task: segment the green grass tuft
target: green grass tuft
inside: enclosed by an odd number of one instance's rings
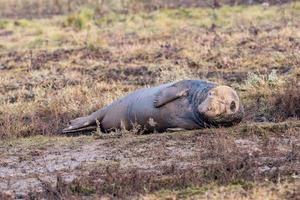
[[[64,27],[66,27],[70,26],[78,30],[81,30],[87,27],[92,21],[93,16],[94,14],[93,10],[87,9],[82,9],[80,12],[69,15],[63,23]]]

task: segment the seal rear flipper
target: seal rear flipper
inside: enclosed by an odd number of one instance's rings
[[[93,126],[82,127],[84,128],[70,129],[68,131],[68,128],[64,129],[63,132],[64,133],[75,133],[79,132],[92,131],[97,130],[97,126],[95,125],[91,125]]]
[[[70,123],[69,127],[65,128],[62,132],[64,133],[68,133],[73,132],[81,131],[81,129],[95,124],[95,120],[90,119],[90,116],[86,116],[88,117],[83,117],[77,118],[73,120],[70,121]]]
[[[70,126],[62,130],[62,133],[67,133],[80,132],[84,130],[89,130],[88,127],[97,127],[96,125],[96,121],[97,121],[101,122],[103,118],[105,113],[103,109],[101,109],[97,111],[88,116],[84,117],[80,117],[70,121]]]
[[[178,82],[166,88],[165,88],[158,92],[154,101],[154,107],[158,108],[172,101],[184,96],[187,96],[189,88],[187,85],[182,82]]]

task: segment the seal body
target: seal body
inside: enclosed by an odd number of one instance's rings
[[[62,131],[65,132],[74,132],[91,129],[95,128],[96,122],[99,121],[101,130],[105,132],[116,129],[124,129],[129,130],[139,126],[143,131],[150,132],[156,131],[160,132],[165,131],[168,129],[174,129],[178,128],[187,130],[203,128],[203,127],[212,126],[224,125],[240,121],[243,113],[242,109],[236,111],[240,113],[237,118],[236,113],[234,113],[235,117],[231,116],[231,120],[225,119],[223,124],[221,119],[215,123],[213,117],[206,117],[204,113],[209,113],[208,108],[212,107],[212,101],[208,100],[209,96],[208,93],[219,86],[216,84],[200,80],[186,80],[173,83],[164,84],[151,88],[144,88],[130,93],[126,96],[117,100],[111,104],[95,112],[88,116],[75,119],[70,122],[70,126]],[[212,99],[216,99],[216,97],[211,97]]]

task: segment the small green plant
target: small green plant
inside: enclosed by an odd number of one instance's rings
[[[80,12],[69,15],[66,20],[65,20],[63,25],[66,27],[70,26],[73,27],[78,30],[81,30],[87,27],[90,23],[93,17],[94,13],[92,10],[88,9],[84,9],[80,11]]]
[[[63,44],[68,42],[68,39],[66,38],[67,37],[61,34],[54,34],[50,39],[51,42],[57,45]]]
[[[202,195],[210,189],[208,188],[213,186],[204,186],[202,187],[189,187],[183,190],[179,190],[178,195],[177,193],[178,197],[179,197],[183,199],[197,195]]]
[[[246,81],[245,80],[245,85],[255,87],[259,86],[264,83],[263,77],[260,76],[252,72],[248,73],[248,75]]]
[[[96,131],[93,132],[93,136],[96,138],[102,138],[103,131],[102,133],[101,129],[101,126],[99,121],[97,119],[96,122],[96,126],[97,124]]]
[[[95,187],[90,183],[89,182],[85,182],[75,181],[73,185],[70,186],[70,189],[73,193],[88,195],[94,194],[96,191]]]
[[[9,22],[6,20],[0,20],[0,29],[4,29],[8,26]]]
[[[283,80],[277,75],[277,71],[276,70],[272,70],[270,74],[269,74],[267,78],[267,82],[270,87],[274,87],[279,85],[283,83]]]
[[[249,87],[257,87],[261,86],[276,87],[284,83],[283,79],[280,77],[278,75],[276,71],[277,70],[272,70],[270,74],[265,76],[263,75],[259,75],[252,72],[248,73],[248,76],[245,82],[245,85]]]
[[[28,43],[27,46],[29,49],[33,49],[41,47],[46,43],[46,40],[45,40],[41,38],[37,38],[33,40]]]
[[[23,27],[28,27],[32,24],[31,23],[30,21],[25,19],[20,19],[22,20],[15,21],[14,25],[17,26],[22,27],[25,28]]]

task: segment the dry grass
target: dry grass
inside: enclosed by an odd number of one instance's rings
[[[240,90],[248,110],[248,121],[282,121],[291,117],[299,117],[299,72],[300,56],[299,25],[299,3],[292,3],[274,7],[253,6],[249,7],[222,7],[214,10],[209,8],[169,9],[146,13],[126,14],[110,13],[100,18],[95,15],[93,10],[85,9],[72,15],[55,17],[51,19],[17,20],[1,20],[0,56],[1,66],[0,83],[0,133],[1,137],[22,136],[41,134],[53,135],[58,133],[68,120],[74,117],[84,115],[105,105],[134,89],[170,81],[189,78],[205,79],[231,85]],[[274,80],[264,80],[273,70],[278,70]],[[249,72],[263,76],[262,80],[257,80],[252,76],[247,78]]]
[[[246,83],[240,88],[243,90],[244,98],[244,102],[246,105],[246,115],[244,121],[259,121],[264,122],[269,121],[278,122],[286,120],[290,118],[300,118],[300,109],[299,105],[300,99],[299,81],[295,79],[289,80],[283,80],[279,78],[274,79],[275,82],[271,82],[267,79],[263,80],[257,76],[254,77],[258,80],[252,80],[252,83],[247,82],[249,79],[253,79],[252,74],[247,80]]]

